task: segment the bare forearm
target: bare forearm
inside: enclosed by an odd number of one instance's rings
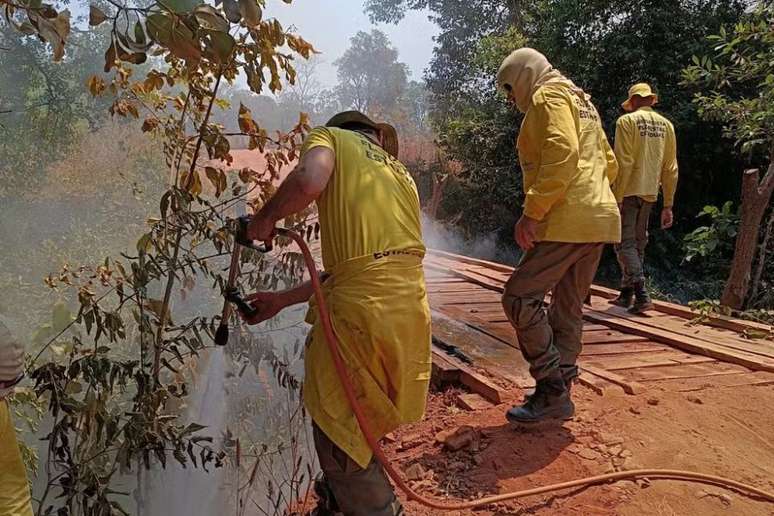
[[[284,306],[291,306],[293,305],[307,302],[312,296],[314,292],[313,286],[311,281],[306,281],[299,286],[286,290],[282,292]],[[321,272],[319,275],[320,282],[322,283],[328,278],[329,274],[325,272]]]
[[[287,179],[279,188],[275,194],[260,211],[260,215],[272,220],[275,223],[293,214],[301,211],[315,201],[319,194],[308,191],[304,182],[301,176],[297,174],[291,174]]]
[[[300,285],[291,289],[289,289],[283,292],[283,306],[290,306],[302,303],[307,302],[313,293],[313,290],[311,281],[306,281]]]

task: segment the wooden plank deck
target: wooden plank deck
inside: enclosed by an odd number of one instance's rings
[[[771,327],[725,317],[709,317],[696,324],[697,314],[688,308],[668,303],[657,302],[655,310],[644,317],[632,315],[622,309],[609,305],[608,300],[616,294],[613,290],[593,286],[591,305],[584,308],[583,351],[579,358],[582,382],[600,394],[616,389],[634,395],[656,388],[679,390],[737,385],[753,385],[774,383],[774,334]],[[501,291],[513,268],[503,265],[432,250],[425,258],[427,287],[434,320],[434,334],[439,340],[453,345],[493,376],[500,376],[521,387],[530,383],[527,365],[521,357],[515,332],[503,314],[500,302]],[[755,339],[744,338],[751,334],[768,337]]]

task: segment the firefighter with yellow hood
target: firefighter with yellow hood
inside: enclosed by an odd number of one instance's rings
[[[421,236],[419,200],[414,181],[403,164],[397,159],[398,145],[396,130],[387,124],[376,123],[360,112],[352,111],[336,114],[325,126],[314,129],[303,144],[300,163],[261,210],[252,219],[247,236],[255,240],[270,240],[277,222],[315,202],[319,211],[324,293],[345,364],[358,399],[378,439],[403,423],[417,421],[423,416],[430,376],[430,314],[422,266],[425,249]],[[325,480],[314,487],[322,499],[315,515],[336,514],[371,516],[404,514],[381,465],[375,460],[350,407],[332,361],[314,304],[306,317],[312,327],[305,353],[304,403],[312,419],[315,445]],[[254,323],[270,318],[286,306],[308,301],[313,293],[310,282],[280,293],[258,293],[249,297],[259,314],[247,322]]]
[[[24,375],[24,353],[21,345],[13,336],[0,315],[0,516],[32,516],[31,500],[26,470],[23,464],[7,397],[12,394],[14,386],[20,382]]]
[[[531,423],[549,419],[570,419],[575,411],[569,392],[571,383],[578,374],[577,358],[581,350],[582,306],[596,272],[604,244],[620,242],[620,220],[618,207],[610,185],[615,180],[618,168],[614,154],[603,131],[597,111],[586,93],[552,67],[547,58],[534,49],[522,48],[511,53],[503,62],[497,74],[497,85],[524,116],[516,144],[523,176],[524,202],[522,214],[514,229],[515,240],[525,253],[505,287],[502,301],[506,315],[516,330],[520,349],[530,365],[530,372],[536,381],[536,389],[522,404],[507,411],[507,419],[514,423]],[[548,309],[543,306],[548,292],[552,294]]]

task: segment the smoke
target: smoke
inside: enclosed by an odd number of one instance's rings
[[[429,218],[423,213],[421,219],[424,244],[429,248],[441,250],[471,257],[508,264],[515,264],[520,256],[516,244],[511,245],[507,242],[499,241],[497,232],[492,232],[470,238],[465,236],[457,227]]]

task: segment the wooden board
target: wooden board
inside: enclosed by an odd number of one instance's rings
[[[464,264],[464,269],[474,273],[483,274],[490,278],[507,278],[514,269],[506,265],[458,255],[452,253],[430,249],[426,259],[430,263],[437,262],[444,263],[450,268],[460,268],[460,264]],[[769,340],[774,341],[774,326],[756,322],[738,319],[718,314],[713,314],[706,320],[706,325],[731,330],[737,332],[742,332],[750,330],[769,332],[771,336]],[[677,316],[689,320],[697,318],[700,314],[689,307],[664,301],[654,300],[655,307],[660,312]],[[606,299],[617,297],[618,291],[597,285],[592,285],[591,294]]]
[[[754,374],[748,370],[732,364],[717,363],[713,364],[705,364],[683,365],[678,367],[672,366],[655,367],[638,370],[620,371],[621,375],[626,378],[636,379],[636,381],[644,383],[653,382],[659,382],[677,379],[700,378],[706,378],[710,380],[713,377],[734,374],[746,374],[750,375]]]
[[[755,330],[772,332],[772,326],[752,321],[737,319],[718,314],[713,314],[703,323],[708,326],[713,326],[738,332],[742,332],[746,330]],[[652,301],[657,311],[667,314],[675,315],[684,319],[692,320],[702,315],[688,307],[681,305],[658,300]],[[596,285],[592,285],[591,291],[592,295],[596,295],[608,299],[616,298],[620,292]]]
[[[609,371],[614,371],[630,369],[636,369],[663,366],[674,366],[684,364],[715,362],[715,360],[706,356],[688,355],[673,352],[673,350],[653,353],[641,353],[631,356],[591,356],[581,354],[579,361],[581,365],[588,362],[592,362]]]
[[[688,319],[669,311],[656,310],[643,317],[634,316],[622,309],[610,305],[606,300],[618,294],[614,291],[595,287],[592,291],[592,307],[584,307],[583,349],[579,362],[584,371],[579,381],[600,394],[620,389],[632,394],[644,391],[647,385],[671,383],[678,387],[681,381],[706,379],[711,385],[713,379],[746,374],[768,374],[774,371],[774,346],[770,349],[756,341],[747,340],[721,326],[690,325]],[[427,282],[433,309],[464,327],[469,348],[476,353],[475,363],[498,376],[506,376],[510,365],[520,360],[516,334],[502,311],[500,295],[512,269],[505,266],[445,253],[438,254],[431,252],[425,262],[426,268],[441,283]],[[526,364],[519,364],[519,383],[527,383]],[[681,314],[696,315],[684,307]],[[488,356],[489,350],[497,350],[498,356]],[[489,343],[482,346],[479,341]]]
[[[581,365],[582,370],[604,379],[621,387],[628,394],[634,395],[639,394],[645,391],[645,387],[637,382],[636,381],[628,380],[618,374],[605,370],[603,366],[595,363],[586,363]]]
[[[500,404],[506,396],[503,391],[482,375],[478,373],[455,357],[449,355],[433,344],[432,348],[433,362],[439,364],[439,370],[443,370],[443,374],[448,375],[455,367],[458,372],[458,381],[462,384],[471,389],[472,392],[479,394],[494,404]]]
[[[617,331],[612,331],[609,329],[601,331],[583,331],[582,338],[582,343],[590,345],[593,344],[613,343],[628,342],[645,342],[649,340],[641,336],[628,334]]]
[[[492,407],[492,403],[478,394],[474,393],[464,393],[457,396],[457,401],[461,408],[471,411],[485,410]]]
[[[580,384],[589,388],[599,395],[603,396],[605,395],[614,389],[619,389],[620,393],[620,387],[598,376],[581,371],[577,379]]]
[[[624,319],[602,312],[590,310],[583,315],[587,320],[608,325],[619,330],[646,337],[654,341],[664,343],[688,351],[701,354],[720,360],[744,366],[754,370],[761,370],[774,372],[774,360],[752,354],[734,350],[723,346],[716,345],[687,336],[645,325],[629,319]]]
[[[497,339],[491,337],[464,323],[448,317],[436,310],[432,310],[433,337],[444,344],[458,349],[478,365],[497,377],[512,383],[521,388],[528,388],[534,386],[534,382],[529,373],[529,367],[519,350]]]
[[[641,342],[613,343],[597,344],[584,347],[581,353],[581,357],[605,356],[606,355],[615,356],[635,354],[639,354],[645,352],[658,352],[667,353],[672,349],[661,344],[654,343],[648,340]]]

